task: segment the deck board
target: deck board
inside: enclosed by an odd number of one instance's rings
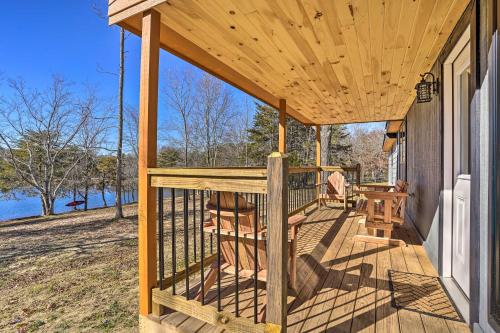
[[[312,211],[299,233],[298,248],[298,294],[288,296],[288,332],[465,332],[470,332],[466,323],[443,319],[429,315],[392,307],[392,303],[388,271],[391,269],[405,272],[438,276],[419,240],[411,223],[395,230],[395,237],[405,240],[407,247],[394,247],[353,241],[354,234],[367,234],[362,217],[356,216],[354,210],[344,213],[339,206]],[[221,332],[221,329],[178,313],[171,313],[162,317],[162,322],[171,327],[177,327],[178,332]],[[249,279],[240,279],[240,313],[242,317],[253,318],[253,281]],[[222,304],[225,311],[234,311],[234,276],[225,276],[222,281]],[[259,284],[258,295],[258,311],[262,310],[265,297],[265,289]],[[217,306],[215,285],[207,295],[207,302],[213,306]],[[196,293],[198,285],[192,283],[191,293]]]

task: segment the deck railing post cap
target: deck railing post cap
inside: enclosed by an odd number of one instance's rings
[[[278,152],[273,152],[267,157],[270,158],[288,158],[288,155],[286,153]]]

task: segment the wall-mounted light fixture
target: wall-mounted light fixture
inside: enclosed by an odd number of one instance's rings
[[[417,84],[416,84],[415,88],[417,92],[417,103],[424,103],[432,101],[432,94],[437,95],[439,92],[439,79],[435,79],[434,75],[429,72],[420,75],[422,80]],[[427,81],[426,79],[427,75],[431,77],[432,81]]]

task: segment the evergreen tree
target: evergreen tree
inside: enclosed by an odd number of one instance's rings
[[[331,125],[331,135],[329,147],[329,161],[328,161],[330,165],[340,165],[342,166],[351,164],[352,148],[351,140],[349,131],[345,125]]]
[[[272,108],[266,105],[256,104],[256,112],[255,112],[253,125],[249,130],[249,155],[253,165],[262,166],[267,165],[267,157],[272,151],[276,151],[278,148],[278,119],[277,112]]]
[[[173,147],[163,147],[158,154],[158,166],[161,167],[175,167],[181,165],[183,160],[182,154],[180,150]]]
[[[276,110],[266,105],[256,104],[256,109],[253,126],[249,130],[249,155],[253,165],[257,165],[262,166],[267,164],[267,156],[272,152],[278,150],[278,114]],[[312,127],[306,126],[291,118],[287,118],[287,150],[289,158],[290,166],[309,165],[314,165],[315,135]]]

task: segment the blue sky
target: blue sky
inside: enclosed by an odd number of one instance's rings
[[[116,76],[100,73],[98,68],[111,72],[117,72],[119,57],[119,28],[108,26],[107,21],[96,14],[94,7],[98,7],[105,15],[107,11],[107,0],[45,0],[43,1],[5,1],[2,5],[4,15],[0,23],[3,32],[0,36],[0,86],[2,94],[6,93],[5,78],[23,78],[30,87],[41,89],[46,88],[53,74],[61,75],[75,84],[74,88],[77,92],[80,85],[87,84],[97,87],[100,97],[112,102],[117,94],[117,81]],[[124,91],[126,104],[137,107],[139,94],[140,39],[132,34],[126,41],[126,70]],[[192,66],[162,50],[160,60],[160,74],[165,72],[168,68],[181,68],[185,66]],[[159,106],[160,122],[165,121],[169,112],[160,101]],[[242,104],[246,95],[234,89],[234,95]],[[370,127],[379,127],[383,124],[366,124]]]

